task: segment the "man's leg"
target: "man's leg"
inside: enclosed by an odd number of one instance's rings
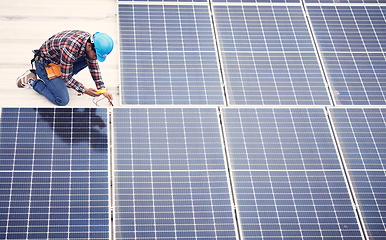
[[[36,69],[36,73],[39,77],[39,79],[35,80],[32,86],[34,90],[44,96],[50,101],[55,104],[60,106],[64,106],[68,104],[69,100],[69,96],[67,88],[65,83],[62,78],[63,77],[59,77],[49,80],[46,71],[44,65],[37,62],[35,62]]]

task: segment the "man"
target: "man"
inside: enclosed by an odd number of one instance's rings
[[[29,70],[17,79],[17,86],[20,88],[32,88],[37,92],[41,94],[54,104],[61,106],[67,105],[69,101],[68,87],[72,88],[80,94],[86,94],[95,97],[102,94],[111,102],[113,99],[112,94],[106,90],[101,75],[97,59],[101,62],[105,61],[106,57],[113,49],[113,40],[107,34],[97,32],[92,35],[88,32],[77,30],[68,30],[56,34],[43,43],[40,49],[35,51],[34,59],[36,70]],[[72,77],[87,66],[94,81],[97,89],[91,88],[87,88]]]

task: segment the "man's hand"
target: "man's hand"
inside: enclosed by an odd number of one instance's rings
[[[85,91],[85,94],[89,95],[93,97],[97,97],[103,94],[105,98],[106,97],[110,103],[112,103],[113,97],[111,93],[107,91],[106,91],[103,93],[97,93],[99,92],[95,89],[91,88],[87,88]],[[104,89],[103,87],[102,89]]]
[[[90,88],[86,88],[85,90],[85,94],[90,95],[88,96],[96,97],[101,95],[102,94],[98,93],[96,89]]]

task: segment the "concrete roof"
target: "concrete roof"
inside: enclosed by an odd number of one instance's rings
[[[117,4],[116,0],[28,0],[0,1],[0,80],[1,84],[0,107],[54,107],[56,106],[37,93],[32,89],[19,89],[16,85],[16,78],[21,75],[27,70],[31,68],[30,61],[33,55],[32,50],[40,47],[42,43],[54,34],[63,30],[76,29],[83,30],[93,33],[97,31],[107,33],[113,38],[115,45],[113,52],[109,55],[105,62],[100,64],[103,79],[107,89],[114,95],[114,106],[120,106],[118,85],[119,83],[119,70],[118,66],[119,58],[117,16]],[[70,102],[66,107],[94,107],[93,98],[87,95],[77,96],[77,92],[68,88],[70,95]],[[74,77],[81,82],[87,87],[96,87],[87,68]],[[101,101],[99,105],[103,107],[109,106],[107,99]]]

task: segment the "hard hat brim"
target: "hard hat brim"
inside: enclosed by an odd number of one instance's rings
[[[99,62],[104,62],[106,59],[107,58],[102,56],[98,54],[97,53],[97,58]]]

